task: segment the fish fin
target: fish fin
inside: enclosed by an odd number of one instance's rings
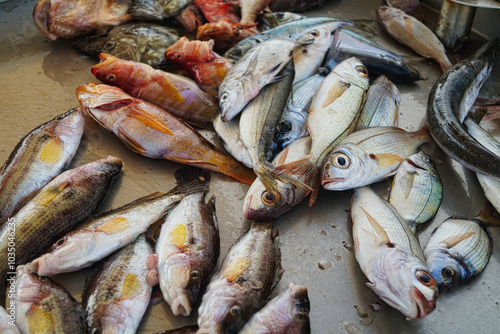
[[[327,91],[327,95],[322,105],[321,104],[321,108],[326,108],[341,96],[342,96],[345,91],[347,90],[348,86],[349,85],[343,84],[340,84],[332,86],[332,88]],[[314,113],[314,109],[310,109],[309,113]]]
[[[471,231],[460,235],[452,236],[442,241],[442,242],[446,244],[448,248],[452,248],[453,247],[459,243],[465,240],[471,236],[475,234],[476,233]]]
[[[51,313],[43,309],[39,306],[33,303],[26,313],[26,316],[30,333],[52,333],[56,325],[55,319]]]
[[[474,122],[478,124],[479,124],[485,115],[487,111],[487,109],[482,107],[473,107],[469,112],[467,116],[467,118],[471,119]]]
[[[278,64],[274,66],[266,72],[265,71],[264,75],[272,75],[273,73],[278,71],[279,69],[283,64],[283,62],[282,62],[278,63]],[[274,80],[278,77],[274,77],[273,80]],[[284,77],[279,77],[281,78],[277,80],[279,80]],[[274,82],[276,82],[275,80]]]
[[[185,225],[183,224],[179,224],[170,232],[169,237],[169,242],[178,248],[181,249],[185,246],[187,233],[187,229]]]
[[[208,192],[210,184],[211,174],[210,172],[202,170],[201,169],[189,166],[187,166],[176,170],[174,174],[177,184],[177,188],[181,193],[186,194],[191,194],[199,192]]]
[[[286,77],[284,76],[276,76],[272,78],[269,82],[269,84],[275,83],[283,79],[284,78]]]
[[[381,168],[390,167],[398,163],[400,163],[405,160],[400,156],[396,154],[390,153],[381,153],[377,154],[371,154],[369,155],[371,159],[376,160],[378,166],[383,167]]]
[[[141,292],[141,283],[137,276],[133,273],[129,273],[125,278],[123,282],[122,293],[119,299],[119,300],[123,300],[132,299],[139,295]]]
[[[312,182],[312,189],[308,204],[309,207],[312,207],[315,203],[319,194],[319,193],[321,182],[318,168],[316,169],[309,182]]]
[[[382,227],[377,221],[377,220],[372,217],[364,208],[360,206],[360,208],[363,212],[367,218],[370,224],[375,231],[378,237],[381,241],[380,244],[388,245],[390,247],[394,246],[393,245],[384,229]]]
[[[169,135],[173,135],[173,132],[169,129],[167,125],[158,118],[145,111],[141,110],[140,112],[136,111],[131,112],[129,116],[140,122],[146,126],[163,133]]]
[[[495,209],[492,204],[488,201],[489,202],[486,202],[483,208],[476,218],[484,223],[488,226],[500,226],[500,218],[499,218],[494,215]]]
[[[232,282],[236,280],[245,270],[249,268],[251,264],[251,260],[250,260],[246,258],[237,258],[237,259],[230,262],[224,269],[222,275],[230,282]]]
[[[184,100],[178,89],[175,88],[164,76],[158,75],[156,76],[155,76],[154,80],[161,88],[164,94],[169,97],[175,102],[180,104],[184,103]]]
[[[48,164],[54,164],[60,161],[63,155],[64,151],[64,143],[58,136],[52,138],[42,150],[39,156],[42,161]]]
[[[400,183],[401,188],[402,186],[403,192],[402,190],[405,200],[407,200],[413,188],[415,177],[417,173],[415,172],[411,172],[413,173],[406,173],[403,178],[405,181]]]
[[[56,185],[51,186],[42,190],[34,199],[35,203],[39,206],[45,206],[52,202],[58,196],[60,195],[63,190],[71,184],[70,182],[63,182],[63,183]]]
[[[294,175],[309,175],[313,171],[315,167],[313,163],[312,163],[310,159],[310,155],[307,156],[291,162],[281,165],[277,166],[274,170],[278,172],[283,174]]]
[[[406,16],[403,16],[404,23],[407,31],[409,35],[413,37],[413,34],[414,22],[412,18],[405,15]]]
[[[130,206],[140,204],[148,201],[159,197],[165,194],[166,193],[160,192],[155,192],[139,198],[133,201],[126,205],[126,206]]]
[[[108,235],[109,235],[121,232],[127,230],[130,226],[129,220],[125,217],[116,217],[105,224],[96,230],[98,232],[102,232]]]
[[[286,147],[281,153],[276,163],[277,167],[278,166],[285,164],[286,159],[289,152],[289,147]]]
[[[257,175],[268,192],[272,195],[274,200],[276,204],[279,204],[279,198],[280,196],[277,189],[276,179],[284,183],[289,183],[297,187],[303,188],[307,190],[313,190],[308,185],[297,180],[292,176],[275,170],[277,169],[272,170],[264,165],[263,164],[259,164],[254,167],[254,171]]]
[[[146,149],[142,146],[134,139],[128,135],[125,131],[123,131],[121,127],[118,127],[116,131],[117,131],[117,134],[122,141],[128,148],[134,152],[140,154],[144,155],[142,154],[146,153]]]

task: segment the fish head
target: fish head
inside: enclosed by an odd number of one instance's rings
[[[365,176],[370,173],[372,169],[371,162],[364,151],[356,145],[352,143],[345,143],[335,148],[333,152],[328,157],[322,169],[322,179],[321,184],[325,189],[338,191],[352,189],[358,186]]]
[[[462,257],[454,256],[448,251],[448,247],[446,246],[441,248],[437,248],[432,251],[426,250],[425,254],[429,269],[438,286],[439,289],[449,288],[463,283],[469,280],[474,276]]]
[[[284,293],[288,295],[288,299],[281,299],[281,303],[276,306],[279,313],[286,316],[290,321],[291,325],[285,329],[286,332],[293,333],[310,333],[310,319],[309,321],[310,303],[306,286],[297,285],[293,283],[290,283]]]
[[[306,124],[307,115],[307,111],[303,112],[288,112],[286,111],[283,113],[284,117],[279,121],[277,132],[278,140],[284,148],[289,145],[294,141],[299,138],[305,136],[308,132]]]
[[[91,71],[94,76],[101,81],[106,84],[120,87],[126,90],[136,87],[142,87],[148,83],[150,79],[150,73],[153,69],[144,64],[138,66],[136,62],[124,60],[107,53],[100,53],[99,56],[100,62],[92,67]],[[151,69],[149,71],[144,69]]]
[[[245,44],[240,42],[232,47],[225,53],[225,57],[234,64],[235,63],[241,59],[248,50],[252,47],[252,43],[247,43]]]
[[[355,57],[351,57],[341,62],[331,71],[339,75],[344,80],[350,84],[354,85],[366,91],[369,86],[369,76],[368,71],[366,67],[360,60]]]
[[[428,156],[425,152],[421,151],[416,154],[412,155],[403,162],[408,164],[413,168],[411,169],[421,173],[429,172],[432,172],[433,174],[438,175],[438,173],[435,165],[430,156]]]
[[[65,136],[69,136],[71,137],[79,133],[83,133],[85,122],[85,117],[81,107],[76,108],[72,109],[61,115],[55,118],[58,122],[54,122],[52,126],[46,128],[45,131],[52,134],[56,134],[57,133],[59,137]]]
[[[166,58],[175,63],[194,62],[198,63],[207,61],[211,59],[214,55],[212,51],[214,44],[213,40],[206,41],[202,41],[196,40],[190,41],[185,37],[181,37],[178,41],[169,47],[165,52]]]
[[[384,248],[377,253],[370,264],[370,274],[368,286],[375,291],[378,296],[388,304],[406,315],[407,320],[420,320],[434,310],[437,296],[437,288],[436,283],[428,269],[424,265],[420,259],[415,255],[404,251],[395,247],[390,247],[380,246]]]
[[[224,85],[220,87],[219,96],[219,104],[223,121],[229,121],[235,117],[244,107],[246,103],[244,97],[242,85],[240,81],[232,80],[228,80]]]

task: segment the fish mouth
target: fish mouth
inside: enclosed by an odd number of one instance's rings
[[[414,299],[417,310],[416,311],[416,316],[412,317],[408,316],[406,320],[420,320],[424,318],[428,314],[432,312],[435,309],[436,299],[435,295],[432,300],[428,300],[421,291],[414,287],[410,293]]]
[[[339,183],[345,182],[346,179],[344,178],[330,178],[328,179],[322,180],[321,185],[326,189],[328,189],[329,186],[332,186]]]
[[[171,309],[174,315],[176,316],[180,315],[189,316],[192,310],[192,308],[191,303],[187,295],[183,293],[180,293],[174,300],[171,306]]]

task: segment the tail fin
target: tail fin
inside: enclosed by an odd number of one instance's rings
[[[207,171],[192,167],[183,167],[173,172],[177,182],[177,189],[182,193],[187,194],[191,194],[199,192],[208,192],[210,184],[211,173]]]
[[[476,218],[481,221],[485,223],[485,225],[492,227],[500,227],[500,218],[495,216],[494,213],[495,213],[495,209],[492,204],[488,201],[489,202],[486,202],[483,208],[477,216]]]

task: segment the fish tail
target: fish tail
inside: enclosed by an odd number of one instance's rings
[[[453,65],[449,59],[445,56],[440,62],[439,60],[439,64],[443,72],[444,73],[450,69]]]
[[[319,169],[315,169],[313,172],[309,181],[312,189],[308,204],[310,208],[311,207],[315,204],[315,202],[318,196],[321,183]]]
[[[277,186],[276,178],[271,173],[269,168],[262,164],[259,164],[254,167],[254,171],[257,175],[264,186],[268,192],[273,198],[274,202],[278,204],[280,196],[278,191]]]
[[[500,227],[500,218],[495,216],[494,213],[495,213],[495,209],[492,204],[488,201],[487,201],[482,209],[475,219],[477,219],[485,223],[485,225],[489,226]]]
[[[280,174],[295,175],[306,175],[306,180],[307,177],[315,167],[310,158],[310,154],[306,156],[297,160],[278,166],[274,170]]]
[[[432,142],[433,140],[430,133],[428,125],[426,124],[420,129],[414,132],[414,133],[416,136],[416,137],[422,144]]]
[[[255,181],[256,176],[252,170],[244,166],[243,164],[232,158],[227,157],[227,159],[222,164],[218,165],[220,172],[233,178],[245,184],[251,185]]]
[[[177,189],[180,193],[187,194],[191,194],[201,192],[208,192],[210,184],[211,173],[194,167],[187,166],[176,170],[174,174],[177,184]]]

